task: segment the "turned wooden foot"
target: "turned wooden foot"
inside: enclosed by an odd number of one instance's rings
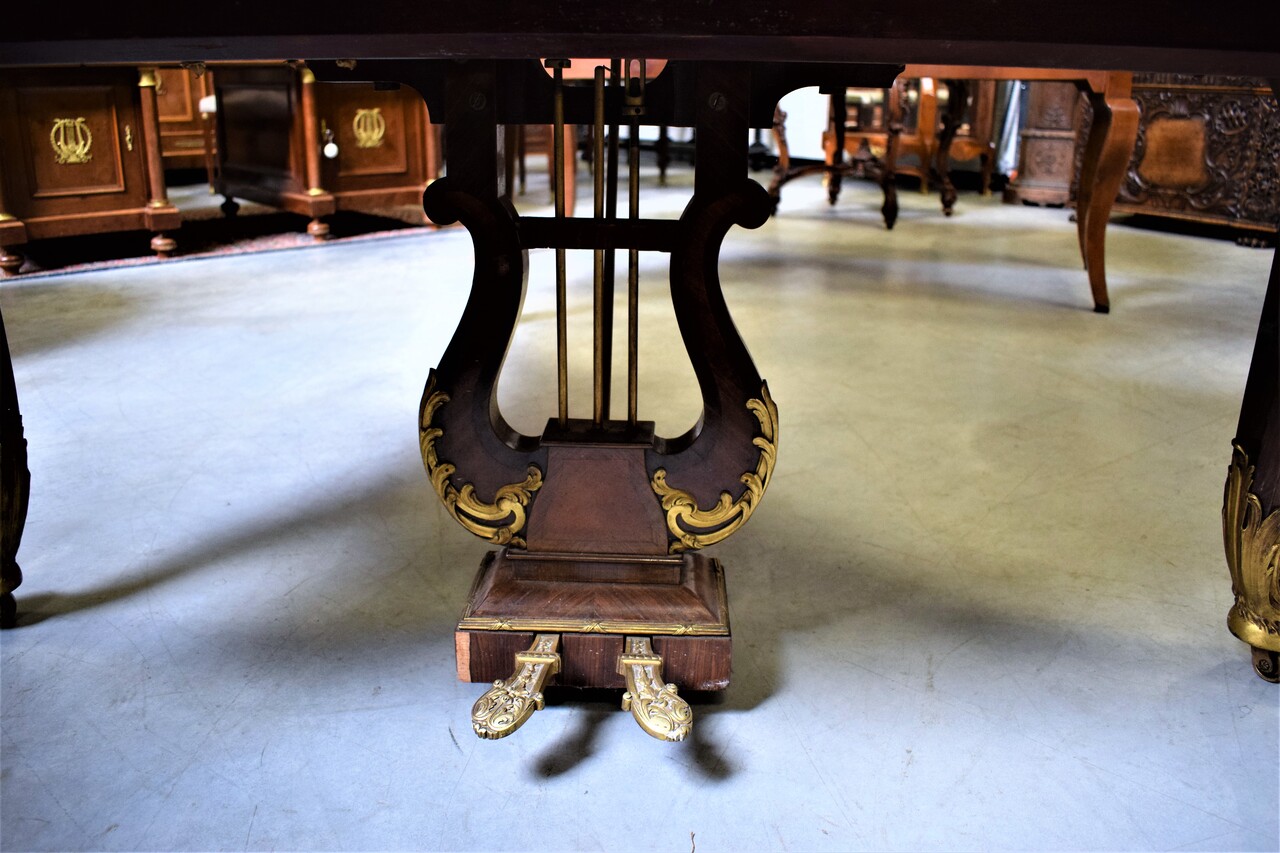
[[[25,260],[23,255],[6,247],[0,247],[0,270],[6,275],[16,275],[21,268]]]
[[[226,218],[234,218],[237,214],[240,208],[239,203],[234,200],[234,198],[227,196],[224,201],[220,206],[220,209]]]
[[[308,223],[306,231],[311,236],[319,240],[324,240],[330,237],[330,226],[319,218],[315,218]]]
[[[171,238],[164,234],[155,234],[150,242],[150,248],[161,258],[169,258],[176,248],[176,242]]]

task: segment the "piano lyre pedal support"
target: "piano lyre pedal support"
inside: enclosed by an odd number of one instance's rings
[[[614,60],[581,70],[564,61],[360,62],[354,70],[313,63],[321,80],[390,79],[412,84],[425,98],[432,118],[445,121],[449,148],[448,175],[426,189],[423,208],[436,224],[463,223],[473,239],[475,262],[471,293],[454,337],[425,385],[419,421],[423,465],[446,510],[466,529],[498,547],[483,558],[455,636],[459,679],[493,684],[472,714],[477,733],[487,738],[510,734],[538,708],[544,685],[626,689],[626,706],[647,733],[662,740],[679,740],[688,732],[692,713],[676,690],[722,690],[730,684],[731,638],[723,568],[699,550],[741,529],[759,504],[772,476],[778,438],[778,411],[734,325],[721,290],[718,263],[721,243],[731,226],[759,227],[772,211],[768,193],[745,176],[750,127],[770,127],[775,104],[784,93],[804,85],[889,85],[898,69],[886,66],[671,62],[655,77],[641,60]],[[667,438],[639,416],[637,324],[640,251],[668,254],[671,299],[702,399],[702,416],[685,435]],[[550,248],[556,251],[557,402],[541,435],[520,435],[504,420],[496,399],[498,377],[522,307],[529,249]],[[512,207],[502,158],[504,125],[552,124],[556,141],[566,123],[595,127],[594,217],[565,217],[564,176],[554,174],[555,216],[522,217]],[[693,195],[679,221],[641,218],[639,209],[638,126],[645,124],[694,127],[698,148]],[[568,392],[565,252],[593,252],[593,395],[587,413],[574,417]],[[617,249],[627,249],[627,412],[618,418],[610,411],[615,285],[611,259]],[[618,160],[604,151],[625,124],[631,131],[626,211],[617,210]]]

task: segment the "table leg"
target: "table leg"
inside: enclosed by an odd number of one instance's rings
[[[778,154],[773,170],[773,177],[767,190],[773,205],[775,214],[780,200],[780,188],[787,181],[790,168],[789,146],[786,135],[786,123],[787,113],[777,104],[774,113],[772,131]]]
[[[1223,513],[1224,542],[1235,601],[1227,618],[1230,632],[1251,646],[1256,674],[1272,682],[1280,680],[1280,541],[1280,329],[1280,256],[1273,265],[1244,396],[1225,489]]]
[[[827,192],[829,204],[835,206],[841,190],[845,161],[845,134],[847,119],[846,89],[839,89],[831,94],[829,104],[829,131],[831,135],[831,147],[826,153],[827,167]]]
[[[887,131],[886,148],[881,170],[880,181],[884,199],[881,212],[887,229],[893,230],[899,211],[896,189],[896,163],[901,144],[901,136],[903,129],[903,103],[906,91],[906,80],[900,76],[889,90],[887,117]]]
[[[1139,119],[1138,105],[1131,97],[1127,86],[1108,86],[1106,93],[1090,92],[1089,97],[1093,112],[1093,119],[1086,143],[1077,198],[1077,226],[1079,243],[1097,313],[1109,313],[1109,301],[1105,273],[1105,239],[1107,222],[1136,141]]]
[[[968,98],[968,82],[963,80],[945,80],[949,92],[947,109],[942,118],[942,129],[938,139],[935,157],[935,168],[940,186],[940,197],[944,215],[952,216],[957,198],[957,191],[950,178],[950,148],[962,122]]]
[[[13,592],[21,583],[22,577],[16,558],[27,515],[30,479],[27,463],[27,454],[11,359],[2,317],[0,315],[0,355],[5,361],[0,367],[0,627],[12,628],[16,620],[16,604]]]
[[[1228,626],[1233,634],[1251,646],[1254,672],[1270,682],[1280,681],[1280,252],[1274,259],[1246,385],[1224,494],[1223,523],[1225,548],[1235,602],[1228,615]],[[1273,90],[1280,94],[1280,80],[1272,81]]]

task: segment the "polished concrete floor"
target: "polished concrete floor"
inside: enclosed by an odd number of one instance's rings
[[[721,267],[729,305],[781,411],[780,457],[771,489],[745,530],[714,549],[727,567],[735,640],[734,683],[719,700],[697,704],[694,736],[680,745],[650,740],[617,706],[618,694],[557,694],[515,737],[484,743],[469,732],[469,709],[484,687],[455,681],[451,631],[485,546],[444,514],[422,470],[415,427],[419,394],[465,302],[471,260],[468,235],[454,230],[290,251],[9,281],[0,290],[24,412],[33,479],[18,627],[3,634],[0,846],[7,850],[771,850],[1138,849],[1277,850],[1280,691],[1251,674],[1247,651],[1224,627],[1231,596],[1219,534],[1222,485],[1271,254],[1219,241],[1113,226],[1108,244],[1114,313],[1094,315],[1066,213],[962,196],[956,217],[944,220],[934,200],[907,191],[897,229],[881,229],[875,192],[856,185],[831,209],[816,183],[788,186],[780,215],[756,231],[731,233]],[[512,423],[536,432],[555,406],[551,255],[535,251],[529,292],[500,393]],[[672,326],[661,257],[645,257],[641,410],[669,435],[697,418],[696,388]],[[589,259],[573,256],[574,411],[589,403]],[[651,215],[678,211],[684,188],[645,191]]]

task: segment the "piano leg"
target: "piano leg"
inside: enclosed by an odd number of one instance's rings
[[[2,318],[0,315],[0,355],[5,361],[0,367],[0,627],[11,628],[16,622],[16,604],[13,592],[21,583],[22,577],[16,558],[27,515],[30,477],[27,465],[27,454],[11,359]]]
[[[1233,634],[1251,646],[1255,673],[1270,682],[1280,682],[1280,481],[1280,276],[1280,255],[1273,265],[1258,331],[1226,483],[1223,513],[1224,542],[1235,602],[1228,615],[1228,626]]]

